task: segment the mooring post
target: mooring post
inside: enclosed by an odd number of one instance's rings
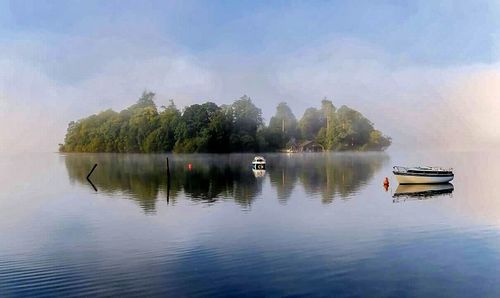
[[[91,170],[88,174],[86,178],[88,179],[86,180],[88,180],[90,176],[93,172],[97,166],[97,164],[94,164],[94,165]]]

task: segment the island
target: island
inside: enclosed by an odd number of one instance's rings
[[[297,120],[289,106],[284,102],[278,104],[275,115],[271,118],[268,125],[264,124],[261,111],[246,94],[229,105],[218,105],[212,102],[190,105],[181,112],[171,99],[168,106],[157,107],[154,100],[155,92],[145,91],[135,104],[119,112],[109,109],[82,119],[69,123],[63,145],[59,144],[59,152],[105,152],[128,153],[161,153],[165,152],[186,153],[274,152],[347,151],[381,151],[389,147],[392,139],[374,128],[374,124],[359,112],[344,105],[337,109],[329,99],[322,99],[320,108],[307,108],[301,119]]]

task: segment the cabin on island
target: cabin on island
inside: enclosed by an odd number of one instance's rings
[[[289,153],[294,153],[299,152],[299,146],[297,144],[293,143],[288,145],[286,150],[283,151]]]
[[[299,152],[320,152],[324,151],[324,147],[320,144],[314,141],[305,141],[299,145]]]
[[[320,144],[314,141],[306,141],[299,144],[292,144],[286,151],[292,153],[297,152],[320,152],[324,151],[324,147]]]

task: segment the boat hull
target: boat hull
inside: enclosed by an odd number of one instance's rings
[[[421,175],[403,174],[397,173],[393,173],[396,177],[396,178],[400,184],[437,184],[450,182],[454,177],[454,175],[437,175],[435,176]]]

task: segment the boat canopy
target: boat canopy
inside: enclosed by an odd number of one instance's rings
[[[264,163],[266,162],[264,158],[265,157],[260,156],[256,156],[253,161],[253,162]]]
[[[453,170],[452,168],[433,167],[429,166],[408,167],[394,166],[393,168],[395,172],[402,173],[415,173],[436,174],[451,174]]]

